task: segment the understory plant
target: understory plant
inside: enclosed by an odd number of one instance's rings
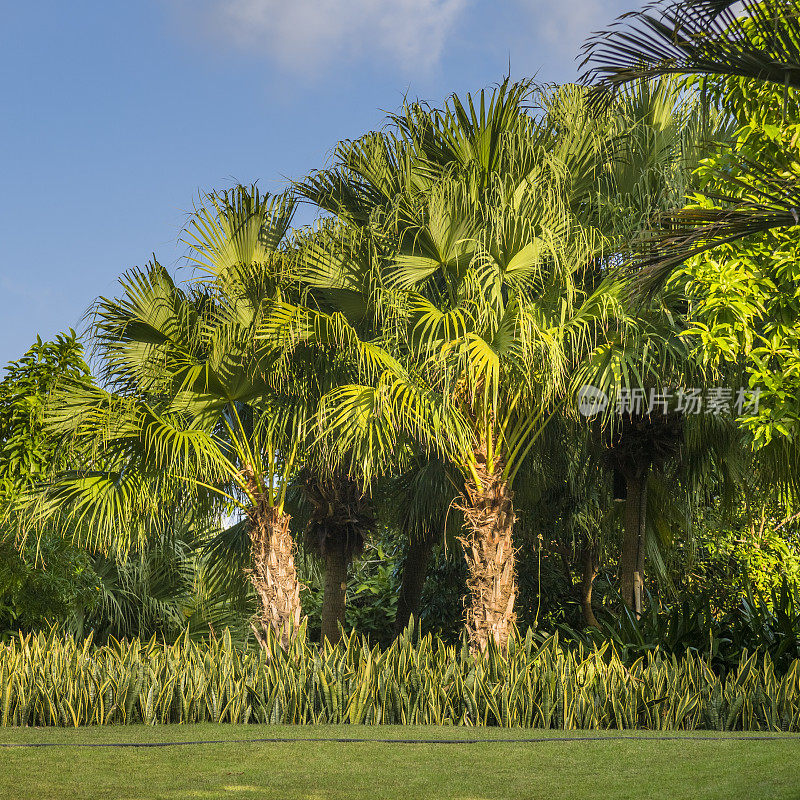
[[[74,726],[142,723],[149,724],[205,722],[482,725],[560,729],[599,729],[800,731],[800,660],[796,660],[779,676],[770,657],[745,653],[725,677],[715,673],[704,658],[691,652],[678,659],[658,649],[626,665],[612,645],[565,648],[555,636],[539,644],[533,635],[510,637],[504,654],[491,644],[483,655],[473,656],[464,637],[462,646],[447,646],[429,635],[417,640],[410,630],[384,650],[354,633],[337,644],[311,645],[302,626],[286,650],[275,638],[265,648],[237,649],[227,634],[203,645],[183,637],[171,647],[152,640],[112,641],[102,647],[53,634],[21,636],[0,647],[0,726]]]

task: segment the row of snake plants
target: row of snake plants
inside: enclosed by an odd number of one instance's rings
[[[531,636],[513,639],[505,655],[492,650],[477,660],[464,648],[447,646],[431,636],[415,639],[408,633],[384,650],[353,634],[335,646],[311,644],[302,628],[287,652],[275,643],[263,649],[236,649],[227,633],[215,641],[199,644],[184,638],[171,645],[136,640],[97,645],[52,633],[22,636],[0,646],[0,721],[3,726],[62,726],[212,722],[490,725],[571,729],[617,728],[800,731],[800,659],[778,676],[768,655],[743,655],[738,668],[720,677],[702,657],[690,653],[680,658],[655,651],[626,666],[612,646],[565,648],[556,636],[539,643]]]

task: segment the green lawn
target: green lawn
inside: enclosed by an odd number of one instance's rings
[[[570,800],[614,800],[625,798],[753,800],[800,797],[800,736],[748,742],[742,734],[728,734],[720,741],[703,740],[711,733],[675,734],[676,740],[658,741],[650,733],[595,733],[381,726],[377,727],[321,726],[218,726],[209,725],[70,729],[0,729],[0,744],[59,743],[58,747],[0,748],[0,796],[5,800],[96,798],[274,798],[278,800],[360,798],[429,798],[433,800],[499,798]],[[324,738],[479,739],[481,743],[437,744],[302,742],[306,739]],[[113,742],[186,742],[223,739],[222,743],[147,748],[73,747],[75,743],[107,744]],[[257,738],[286,738],[298,741],[259,743]],[[558,741],[577,736],[589,736],[589,741]],[[547,740],[515,742],[510,739]]]

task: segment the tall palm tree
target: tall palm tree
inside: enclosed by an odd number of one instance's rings
[[[146,523],[163,503],[192,503],[218,514],[243,513],[250,542],[249,576],[261,603],[253,629],[260,641],[273,634],[285,645],[300,622],[299,585],[294,563],[294,544],[284,506],[287,486],[301,459],[300,444],[314,415],[314,365],[286,361],[279,347],[262,335],[261,323],[273,305],[280,304],[289,272],[281,248],[291,217],[291,203],[240,187],[232,192],[213,196],[194,215],[187,230],[193,258],[202,270],[200,278],[183,290],[157,262],[122,277],[122,296],[97,303],[92,329],[103,388],[75,380],[56,397],[48,425],[68,440],[82,467],[60,477],[41,492],[36,507],[40,515],[57,506],[69,508],[71,518],[82,520],[96,543],[126,547],[125,535],[148,536]]]
[[[516,583],[513,538],[513,481],[523,459],[534,443],[580,354],[586,351],[614,298],[612,287],[590,271],[601,245],[595,231],[580,224],[573,212],[584,186],[591,186],[599,158],[599,138],[591,135],[592,118],[584,113],[585,127],[573,126],[568,146],[562,119],[550,116],[539,126],[525,110],[531,94],[530,86],[505,83],[489,97],[454,99],[443,113],[412,105],[395,118],[395,133],[373,134],[339,148],[339,164],[328,172],[314,174],[298,191],[358,230],[366,230],[381,250],[375,284],[387,299],[388,329],[400,332],[389,344],[431,391],[452,401],[468,435],[468,444],[448,447],[448,455],[467,480],[460,504],[465,518],[464,550],[470,571],[467,628],[473,648],[483,651],[490,641],[504,647],[514,622]],[[376,385],[363,385],[338,394],[336,408],[325,419],[338,433],[336,448],[360,448],[373,428],[362,425],[365,406],[374,407]],[[377,386],[390,373],[378,369]],[[585,168],[581,172],[569,170],[577,162]]]
[[[625,513],[618,574],[622,599],[629,608],[641,614],[648,529],[648,485],[650,478],[678,454],[683,438],[683,415],[660,406],[648,407],[652,391],[660,394],[690,385],[698,366],[692,362],[687,334],[692,324],[686,319],[685,298],[673,288],[644,300],[627,294],[610,333],[576,375],[577,382],[588,384],[619,400],[621,396],[644,398],[622,408],[622,416],[609,413],[604,441],[607,463],[624,484]],[[639,79],[621,88],[612,102],[614,135],[598,198],[596,217],[614,244],[607,257],[610,264],[621,261],[630,246],[666,210],[682,205],[693,184],[693,172],[702,154],[701,143],[708,135],[719,139],[729,135],[724,122],[696,96],[686,93],[676,79]],[[620,277],[636,281],[636,272]]]

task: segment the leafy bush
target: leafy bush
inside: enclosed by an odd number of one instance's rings
[[[415,642],[409,630],[384,651],[353,633],[337,646],[310,646],[304,626],[286,653],[273,640],[266,649],[237,650],[228,634],[205,645],[192,642],[187,635],[171,646],[137,640],[98,646],[69,637],[29,635],[0,646],[0,721],[2,725],[74,726],[95,724],[224,722],[239,723],[364,723],[489,725],[576,729],[618,728],[800,731],[800,660],[794,661],[785,675],[778,678],[769,656],[742,655],[736,669],[721,678],[704,659],[690,652],[680,659],[656,650],[626,666],[612,646],[563,648],[556,636],[538,644],[533,634],[513,639],[505,657],[492,649],[483,657],[473,659],[465,645],[451,647],[428,635]]]
[[[699,654],[717,673],[724,674],[736,669],[744,652],[768,655],[779,673],[786,672],[800,655],[800,592],[784,579],[780,589],[773,588],[768,602],[761,594],[756,601],[748,584],[748,597],[733,611],[720,615],[713,611],[708,598],[701,596],[660,608],[651,596],[643,614],[638,620],[624,605],[618,617],[598,611],[599,628],[589,628],[581,632],[562,624],[559,629],[570,639],[592,647],[611,641],[625,663],[657,650],[681,657],[688,653]]]
[[[364,554],[353,562],[347,584],[346,632],[357,631],[376,643],[387,646],[393,638],[393,629],[397,608],[399,580],[396,549],[387,537],[374,543],[368,542],[365,547]],[[299,573],[302,584],[301,599],[304,614],[308,615],[308,630],[310,638],[318,640],[320,636],[323,593],[323,580],[319,560],[304,552],[297,560]]]
[[[743,529],[733,531],[724,529],[703,536],[701,554],[693,570],[694,575],[687,587],[688,591],[701,592],[709,598],[714,607],[724,611],[731,611],[747,598],[749,590],[770,604],[773,592],[779,591],[784,580],[795,585],[800,584],[800,543],[793,532],[775,530],[771,527],[765,527],[759,532],[753,532]]]
[[[435,636],[452,645],[458,643],[463,629],[464,619],[464,598],[468,573],[466,563],[460,548],[446,548],[441,545],[434,549],[422,594],[420,616],[422,630]]]
[[[79,614],[96,608],[99,604],[99,578],[93,568],[92,559],[86,551],[72,546],[61,537],[44,534],[38,542],[28,541],[20,549],[10,541],[0,539],[0,637],[14,635],[19,631],[27,632],[49,627],[55,622],[65,622]]]
[[[83,358],[83,348],[74,331],[70,330],[68,334],[59,334],[54,341],[42,341],[39,337],[22,358],[7,365],[0,381],[0,516],[25,487],[54,469],[67,466],[61,440],[47,433],[43,424],[43,414],[48,395],[62,381],[89,377],[89,370]]]
[[[37,540],[31,537],[19,546],[0,537],[0,639],[51,628],[70,633],[81,639],[90,633],[96,643],[110,638],[136,637],[146,639],[152,636],[171,642],[187,631],[192,638],[205,638],[216,630],[231,629],[236,642],[242,644],[249,636],[248,620],[255,611],[242,590],[250,587],[243,580],[224,583],[209,575],[209,565],[200,546],[210,534],[207,521],[195,522],[189,515],[177,514],[165,520],[161,535],[123,558],[112,552],[100,553],[75,545],[57,534],[45,530]]]

